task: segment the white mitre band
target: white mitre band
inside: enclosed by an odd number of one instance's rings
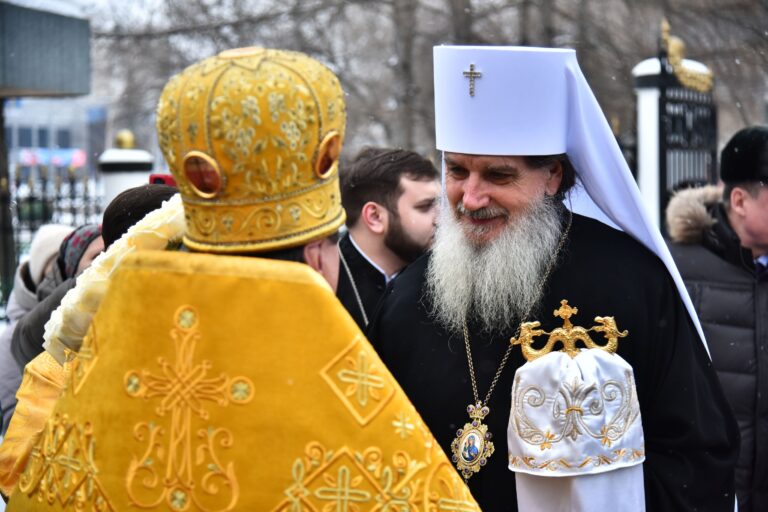
[[[464,46],[436,46],[433,51],[434,61],[436,144],[440,151],[480,155],[507,155],[526,156],[567,154],[578,175],[578,184],[569,195],[566,205],[577,213],[592,217],[624,231],[655,253],[665,264],[705,346],[704,334],[684,283],[657,226],[653,224],[642,202],[639,190],[607,121],[578,64],[574,50],[522,47]]]
[[[640,464],[644,461],[644,438],[632,367],[623,358],[600,349],[581,350],[574,358],[563,352],[553,352],[527,363],[517,370],[512,390],[512,404],[508,432],[509,467],[512,471],[552,477],[597,474]]]

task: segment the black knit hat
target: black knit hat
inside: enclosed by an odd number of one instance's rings
[[[116,196],[106,208],[103,215],[102,234],[106,248],[121,237],[127,230],[150,212],[161,207],[162,203],[178,192],[176,188],[170,186],[157,184],[148,184],[125,190]]]
[[[726,145],[721,154],[720,173],[722,181],[728,183],[768,180],[768,126],[755,126],[742,129],[734,135]]]

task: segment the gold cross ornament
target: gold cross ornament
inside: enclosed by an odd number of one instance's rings
[[[475,89],[475,80],[482,77],[482,73],[478,71],[475,71],[475,66],[472,62],[469,67],[469,70],[463,71],[463,76],[469,79],[469,93],[471,97],[474,97]]]
[[[190,504],[197,509],[208,510],[201,503],[217,503],[221,510],[231,510],[238,498],[239,490],[232,462],[222,463],[219,455],[211,450],[214,445],[229,448],[233,444],[233,433],[226,428],[210,426],[207,402],[226,407],[230,403],[240,405],[247,403],[253,398],[255,388],[249,378],[242,376],[230,378],[224,373],[211,377],[212,362],[206,360],[198,361],[194,358],[196,346],[205,343],[198,327],[201,318],[193,307],[185,305],[177,309],[170,335],[175,351],[175,361],[171,362],[162,357],[157,359],[163,373],[155,374],[148,371],[129,371],[125,378],[125,389],[130,397],[146,399],[156,398],[160,401],[155,411],[160,418],[170,412],[170,421],[166,424],[151,421],[138,423],[133,430],[144,434],[139,440],[148,444],[141,459],[136,455],[128,469],[126,480],[128,497],[132,506],[140,508],[151,508],[164,501],[174,510],[187,510]],[[217,487],[206,486],[206,482],[215,479]]]

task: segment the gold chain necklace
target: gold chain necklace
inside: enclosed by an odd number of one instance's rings
[[[467,406],[467,412],[470,417],[470,422],[464,424],[463,428],[457,430],[456,437],[451,444],[452,460],[466,481],[486,465],[489,458],[494,452],[494,446],[491,433],[483,422],[484,418],[489,414],[490,409],[487,405],[511,353],[513,346],[510,342],[505,352],[484,400],[480,401],[472,358],[468,328],[465,320],[463,327],[463,332],[472,387],[475,403]],[[541,298],[542,291],[553,269],[567,237],[572,223],[572,214],[569,210],[569,218],[543,279],[540,280],[537,292],[537,297]],[[533,309],[532,304],[520,321],[525,321]],[[519,326],[513,338],[519,335]]]

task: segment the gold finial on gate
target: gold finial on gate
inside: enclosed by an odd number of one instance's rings
[[[135,149],[135,137],[132,131],[127,129],[123,129],[118,131],[115,137],[115,147],[122,149]]]
[[[711,91],[713,84],[713,75],[709,67],[704,71],[696,71],[684,66],[684,63],[686,47],[684,42],[681,38],[670,35],[670,27],[668,21],[664,18],[661,25],[662,37],[661,44],[662,50],[666,51],[668,58],[668,62],[672,66],[674,75],[684,87],[703,93]]]

